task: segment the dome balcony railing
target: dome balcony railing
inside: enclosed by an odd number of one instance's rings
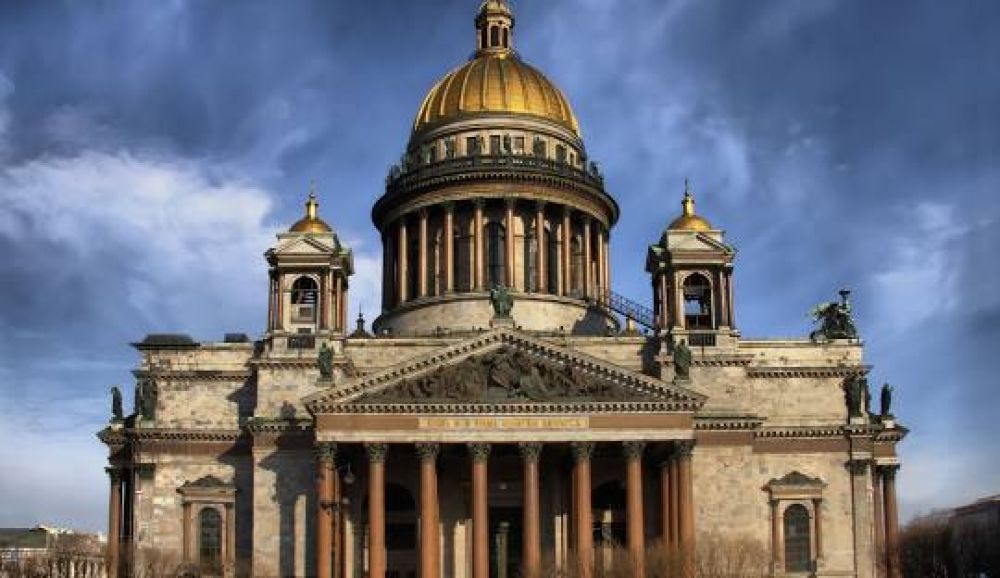
[[[591,162],[583,168],[578,168],[565,161],[532,155],[518,154],[487,154],[458,156],[430,163],[411,162],[391,167],[386,178],[386,190],[388,194],[409,190],[428,180],[450,176],[473,175],[477,173],[488,173],[500,170],[518,173],[534,173],[573,179],[603,192],[604,179],[596,163]]]

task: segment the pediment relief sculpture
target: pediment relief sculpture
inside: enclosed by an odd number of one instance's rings
[[[600,401],[634,401],[655,399],[649,395],[631,393],[620,384],[582,371],[571,364],[540,358],[513,347],[502,347],[494,351],[470,357],[455,364],[443,366],[426,374],[404,380],[384,390],[364,396],[353,403],[424,403],[447,402],[483,403],[499,402]]]

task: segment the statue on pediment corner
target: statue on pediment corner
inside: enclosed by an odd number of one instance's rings
[[[490,300],[494,313],[494,318],[499,319],[510,319],[511,313],[513,306],[513,298],[508,287],[501,285],[496,285],[490,291]]]
[[[112,421],[122,421],[124,418],[122,393],[119,387],[116,385],[111,387],[112,401]]]
[[[814,321],[820,324],[819,328],[810,333],[811,341],[838,339],[858,339],[858,334],[853,317],[852,308],[849,298],[850,290],[843,289],[838,292],[841,298],[840,302],[827,302],[817,305],[811,312]]]
[[[333,369],[333,352],[326,342],[323,342],[317,357],[317,361],[319,368],[321,379],[329,379],[332,377]]]

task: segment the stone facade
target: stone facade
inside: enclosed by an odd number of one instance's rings
[[[541,570],[544,559],[564,568],[581,562],[585,575],[619,543],[628,550],[641,577],[646,549],[660,545],[681,560],[677,575],[691,576],[699,544],[741,539],[757,545],[771,575],[898,577],[894,476],[899,464],[894,447],[907,430],[863,399],[868,371],[860,338],[826,329],[808,339],[744,339],[737,329],[732,285],[735,252],[720,231],[694,212],[694,198],[686,191],[682,212],[649,248],[646,267],[652,279],[651,309],[611,292],[610,233],[619,211],[595,166],[589,164],[571,110],[543,113],[554,100],[523,101],[559,91],[510,52],[512,17],[503,0],[488,0],[477,18],[477,54],[465,75],[488,95],[481,109],[452,111],[444,104],[412,133],[405,164],[393,170],[372,215],[384,245],[383,310],[371,329],[347,324],[353,254],[319,216],[314,194],[303,217],[266,253],[271,280],[264,336],[198,343],[182,335],[151,335],[138,344],[136,411],[98,434],[110,450],[110,577],[129,574],[138,562],[154,554],[219,575],[344,577],[425,575],[482,578]],[[519,92],[488,71],[490,66],[538,79],[539,93]],[[513,313],[506,317],[489,290],[503,285],[513,296]],[[852,328],[847,293],[828,310]],[[534,135],[541,139],[532,155],[506,142]]]

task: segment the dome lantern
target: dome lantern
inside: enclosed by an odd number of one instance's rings
[[[505,0],[485,0],[481,5],[475,21],[477,33],[477,55],[488,53],[497,53],[506,54],[513,51],[513,34],[514,20],[512,11]]]
[[[290,227],[289,232],[298,233],[328,233],[332,232],[332,228],[318,216],[318,204],[315,192],[315,186],[311,183],[309,195],[305,204],[305,216]]]
[[[692,231],[708,231],[712,230],[712,225],[705,219],[695,213],[695,201],[693,196],[690,191],[687,178],[685,181],[685,188],[684,197],[682,201],[682,214],[667,226],[669,230]]]

